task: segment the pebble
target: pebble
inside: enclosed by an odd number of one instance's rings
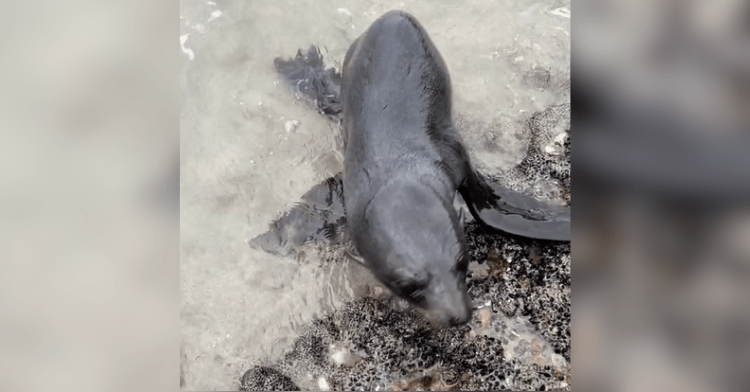
[[[300,121],[296,120],[291,120],[286,122],[284,126],[287,133],[293,132],[301,125]]]

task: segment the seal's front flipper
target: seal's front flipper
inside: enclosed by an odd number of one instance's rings
[[[275,69],[286,78],[296,91],[306,95],[314,100],[320,111],[329,116],[334,116],[342,112],[342,105],[339,100],[340,76],[333,68],[325,69],[322,56],[317,46],[311,45],[306,54],[298,50],[296,57],[288,60],[279,57],[274,60]]]
[[[301,201],[271,224],[269,231],[254,238],[249,241],[250,246],[255,249],[264,251],[281,256],[288,256],[296,253],[303,245],[312,244],[317,245],[339,243],[345,242],[347,238],[345,212],[341,173],[315,186],[303,196]]]
[[[486,226],[506,232],[526,237],[548,240],[565,241],[570,241],[570,207],[553,206],[497,184],[490,185],[479,173],[473,172],[466,179],[459,189],[473,217]]]

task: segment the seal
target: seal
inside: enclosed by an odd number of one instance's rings
[[[333,183],[305,196],[318,201],[324,199],[331,205],[339,199],[345,204],[343,222],[317,208],[314,213],[285,215],[306,217],[304,222],[310,222],[311,217],[347,225],[345,230],[328,226],[326,232],[338,233],[345,231],[359,256],[354,256],[372,270],[377,279],[398,296],[423,309],[428,320],[442,326],[460,325],[470,321],[472,310],[465,281],[468,264],[467,246],[461,220],[453,205],[458,190],[471,215],[486,227],[533,238],[567,241],[570,237],[569,209],[558,209],[502,186],[492,186],[474,169],[451,118],[451,88],[449,72],[439,52],[420,23],[411,15],[402,11],[391,11],[380,17],[351,45],[346,54],[340,79],[334,73],[322,71],[322,60],[316,47],[311,48],[306,56],[299,52],[296,59],[289,61],[276,59],[276,68],[290,80],[296,89],[314,98],[322,112],[329,115],[344,114],[341,119],[344,145],[343,193],[339,198],[323,196],[325,189],[334,190]],[[251,240],[252,246],[270,251],[304,243],[314,236],[285,235],[278,229]]]
[[[378,279],[393,292],[428,311],[431,319],[441,324],[456,325],[466,323],[472,314],[465,283],[468,261],[464,234],[453,206],[454,195],[469,170],[464,152],[451,123],[451,92],[447,67],[425,31],[415,18],[405,12],[392,11],[379,18],[350,47],[343,63],[341,98],[343,104],[344,152],[343,186],[349,232],[354,246]]]

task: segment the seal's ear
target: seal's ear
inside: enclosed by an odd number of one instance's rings
[[[478,172],[472,171],[467,176],[459,191],[466,202],[470,212],[475,219],[486,226],[509,233],[525,237],[548,240],[565,241],[570,241],[570,207],[555,207],[495,183],[489,184]]]

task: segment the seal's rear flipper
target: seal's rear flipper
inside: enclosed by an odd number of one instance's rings
[[[509,233],[531,238],[561,241],[570,241],[570,207],[555,207],[497,184],[490,185],[479,173],[474,172],[469,175],[459,189],[461,194],[474,218],[486,226]]]
[[[339,100],[340,82],[340,76],[333,68],[325,69],[323,59],[317,46],[312,44],[305,55],[299,49],[295,58],[287,60],[277,57],[274,61],[275,69],[288,80],[296,92],[300,92],[315,100],[317,106],[326,115],[334,116],[342,112],[342,105]]]
[[[303,196],[301,201],[271,224],[269,231],[250,240],[248,245],[257,250],[261,250],[281,256],[288,256],[297,252],[301,246],[308,244],[332,244],[345,242],[347,238],[343,193],[341,173],[315,186]]]

